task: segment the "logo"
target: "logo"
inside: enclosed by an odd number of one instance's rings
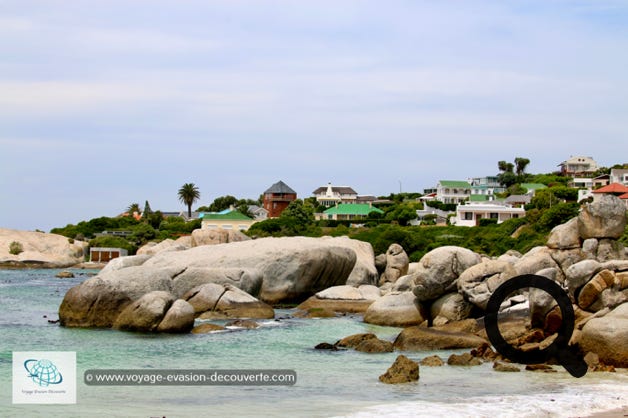
[[[24,367],[28,373],[33,382],[42,387],[46,387],[50,385],[56,385],[62,383],[63,378],[54,363],[46,359],[39,360],[33,359],[24,360]]]
[[[14,404],[76,404],[76,352],[38,351],[31,352],[12,352],[12,400]]]
[[[488,302],[485,317],[485,328],[490,342],[501,355],[517,363],[524,364],[537,364],[544,363],[550,359],[557,359],[564,368],[574,377],[581,377],[585,375],[588,368],[577,348],[568,345],[574,329],[575,321],[575,316],[571,301],[567,293],[555,282],[545,277],[531,274],[525,274],[508,280],[498,287],[491,296]],[[555,339],[547,348],[537,351],[524,352],[513,347],[503,337],[498,326],[498,313],[500,306],[505,299],[516,290],[532,287],[545,291],[556,300],[562,316],[562,322]]]

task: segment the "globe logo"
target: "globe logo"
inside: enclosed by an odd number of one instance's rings
[[[47,387],[47,386],[61,383],[63,379],[61,374],[56,367],[50,360],[44,359],[39,360],[35,359],[29,359],[24,362],[24,366],[30,377],[35,383],[42,387]]]

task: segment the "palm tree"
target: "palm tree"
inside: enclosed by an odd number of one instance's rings
[[[133,216],[133,215],[136,211],[138,214],[142,212],[141,211],[138,203],[133,203],[126,209],[126,213],[127,211],[129,215]]]
[[[188,218],[191,218],[191,208],[192,204],[200,198],[200,192],[198,188],[195,184],[191,183],[185,183],[178,191],[178,196],[180,201],[185,204],[188,208]]]

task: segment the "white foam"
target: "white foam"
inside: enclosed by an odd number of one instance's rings
[[[627,385],[609,384],[596,384],[594,385],[576,385],[564,389],[559,392],[529,395],[486,396],[465,398],[461,398],[444,403],[432,401],[415,401],[373,406],[345,416],[357,418],[376,417],[446,417],[459,416],[485,418],[558,417],[556,418],[580,417],[628,406],[628,389]]]

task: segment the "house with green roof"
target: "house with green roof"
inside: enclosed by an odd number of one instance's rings
[[[201,222],[201,229],[214,229],[237,230],[244,231],[249,229],[256,221],[233,208],[229,208],[220,212],[204,212],[199,215]]]
[[[458,204],[468,200],[471,194],[472,186],[468,181],[446,180],[440,180],[437,185],[436,190],[436,195],[435,200],[448,204]]]
[[[317,220],[363,220],[369,217],[373,213],[383,214],[383,211],[369,204],[363,204],[359,203],[349,204],[341,203],[326,210],[321,214],[317,214]]]

